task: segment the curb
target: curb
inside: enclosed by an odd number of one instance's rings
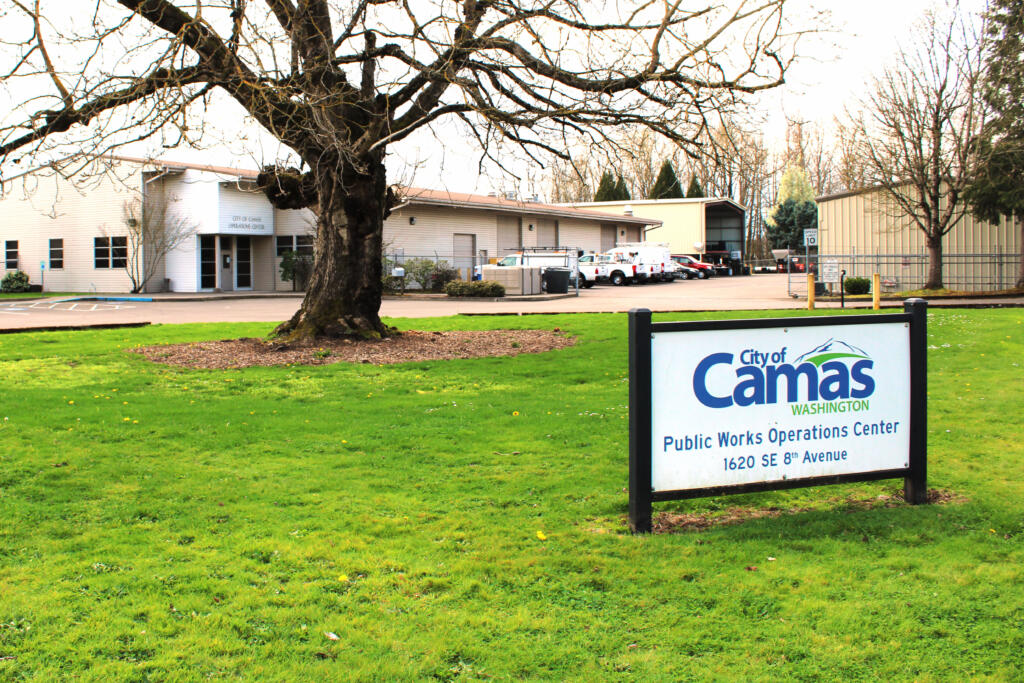
[[[135,322],[131,323],[103,323],[88,325],[64,326],[48,326],[17,328],[4,328],[0,329],[0,334],[12,334],[34,332],[69,331],[77,331],[103,329],[138,328],[148,326],[152,324],[151,322]]]

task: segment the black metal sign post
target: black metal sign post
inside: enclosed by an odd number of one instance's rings
[[[904,310],[910,317],[910,389],[911,393],[910,414],[910,439],[909,472],[904,481],[904,497],[907,502],[913,504],[927,503],[927,335],[926,331],[927,311],[927,302],[919,297],[904,301]]]
[[[629,394],[629,523],[634,533],[650,533],[652,526],[652,473],[651,464],[652,442],[652,411],[651,354],[652,312],[647,309],[631,309],[628,314],[629,324],[629,371],[630,375]]]
[[[927,503],[927,337],[926,332],[927,302],[921,299],[908,299],[901,314],[746,320],[729,320],[664,323],[653,323],[649,309],[630,309],[629,314],[629,368],[630,372],[629,409],[629,524],[634,533],[649,533],[652,528],[652,502],[740,493],[897,478],[904,478],[904,497],[909,504]],[[902,468],[669,491],[654,491],[652,485],[653,398],[652,393],[652,335],[657,332],[715,330],[732,330],[837,325],[876,324],[881,322],[904,322],[909,324],[910,371],[909,376],[910,405],[909,448],[907,466]]]

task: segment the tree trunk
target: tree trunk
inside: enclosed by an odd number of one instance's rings
[[[924,288],[931,290],[943,289],[943,273],[942,264],[943,258],[941,236],[937,237],[928,236],[927,241],[927,246],[929,254],[929,268],[927,281]]]
[[[314,171],[318,200],[314,265],[302,305],[290,320],[277,327],[272,336],[285,341],[310,341],[318,337],[379,338],[397,333],[380,321],[379,312],[383,287],[382,270],[383,221],[389,209],[385,170],[381,155],[376,155],[356,169],[347,163],[341,168],[326,165]]]

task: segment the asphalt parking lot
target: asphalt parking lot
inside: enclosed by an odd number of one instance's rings
[[[408,296],[384,298],[381,314],[388,317],[429,317],[462,314],[513,314],[591,312],[624,312],[636,307],[645,307],[655,311],[756,310],[806,308],[806,301],[788,296],[786,274],[761,274],[742,277],[727,277],[619,287],[601,285],[582,290],[579,296],[528,298],[498,301],[453,300],[443,297]],[[288,319],[301,303],[301,295],[283,294],[266,295],[238,293],[234,294],[202,295],[169,294],[152,296],[152,301],[128,300],[105,301],[81,299],[0,300],[0,330],[151,323],[160,324],[199,322],[272,322]],[[838,307],[839,303],[823,303],[820,308]]]

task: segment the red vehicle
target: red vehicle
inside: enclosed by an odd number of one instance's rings
[[[712,264],[702,262],[689,255],[672,255],[672,260],[683,266],[697,270],[699,279],[704,279],[716,273]]]
[[[788,272],[805,272],[806,268],[805,259],[802,257],[794,256],[789,257],[790,264]],[[779,259],[777,262],[777,272],[783,273],[787,271],[786,259]]]

